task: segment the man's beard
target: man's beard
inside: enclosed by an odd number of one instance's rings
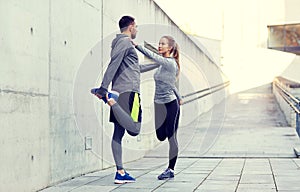
[[[136,34],[131,34],[131,39],[135,39],[136,38]]]

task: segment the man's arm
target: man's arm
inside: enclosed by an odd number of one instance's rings
[[[128,45],[126,45],[130,42],[126,43],[124,40],[120,40],[112,50],[111,53],[111,59],[109,64],[104,74],[103,81],[102,79],[101,87],[95,92],[102,97],[105,97],[105,95],[107,92],[108,87],[115,75],[125,55],[128,48]]]

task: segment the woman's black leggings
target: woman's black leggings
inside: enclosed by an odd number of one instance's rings
[[[162,104],[155,103],[154,108],[155,106],[155,122],[156,134],[157,138],[161,141],[163,141],[167,138],[168,138],[169,146],[169,164],[168,168],[174,169],[176,162],[178,154],[177,132],[178,126],[178,122],[180,114],[180,110],[179,105],[177,99],[174,100],[168,103]]]

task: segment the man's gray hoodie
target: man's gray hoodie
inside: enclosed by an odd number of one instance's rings
[[[159,67],[159,65],[155,64],[139,65],[138,56],[134,47],[131,42],[131,39],[127,35],[123,34],[117,34],[116,38],[112,42],[111,59],[109,64],[104,75],[100,89],[98,89],[97,94],[105,96],[109,85],[112,81],[112,90],[119,92],[120,94],[126,92],[135,92],[140,93],[140,73],[148,71]],[[118,103],[116,103],[110,107],[113,110],[115,117],[121,126],[130,131],[134,133],[138,134],[140,130],[141,124],[140,122],[133,122],[132,118],[122,109]]]
[[[140,93],[140,73],[155,69],[160,66],[156,64],[139,65],[138,56],[136,51],[134,47],[131,42],[131,39],[127,35],[123,34],[117,34],[115,39],[112,42],[111,59],[103,78],[99,94],[104,96],[103,87],[107,91],[108,86],[112,81],[112,90],[119,92],[120,94],[126,92],[135,92]]]
[[[138,61],[138,56],[135,49],[132,44],[130,39],[127,35],[123,34],[117,34],[115,39],[112,42],[111,59],[103,78],[102,82],[101,87],[107,89],[111,81],[112,83],[112,90],[119,92],[120,94],[126,92],[140,92],[140,69]]]

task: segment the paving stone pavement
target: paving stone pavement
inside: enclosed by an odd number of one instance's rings
[[[122,191],[126,192],[137,191],[161,191],[165,192],[179,191],[224,192],[300,192],[300,159],[296,158],[293,148],[300,146],[300,142],[294,128],[288,126],[271,92],[270,84],[254,89],[232,95],[209,112],[201,116],[191,124],[179,128],[178,135],[180,152],[175,169],[175,179],[160,181],[156,178],[167,166],[168,142],[162,142],[159,146],[148,153],[144,158],[125,164],[126,170],[138,180],[134,183],[118,185],[113,183],[115,167],[81,176],[45,189],[41,192],[85,192]]]

